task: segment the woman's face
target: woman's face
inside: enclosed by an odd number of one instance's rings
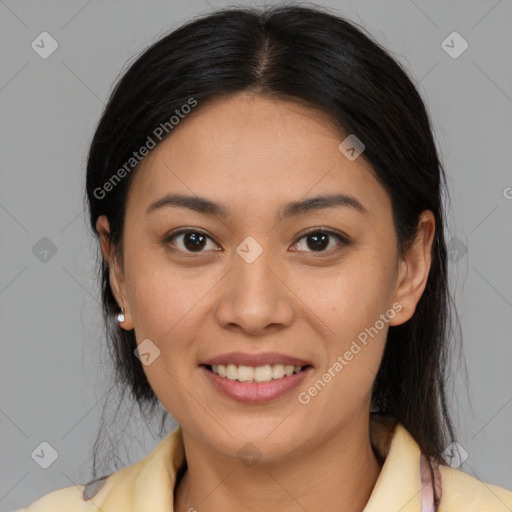
[[[410,318],[424,287],[430,263],[429,252],[422,247],[407,260],[398,259],[390,199],[362,157],[350,161],[339,148],[342,138],[323,114],[291,102],[238,93],[202,106],[177,126],[169,138],[150,151],[133,178],[127,202],[124,237],[124,267],[111,266],[111,282],[119,305],[125,307],[124,329],[134,328],[148,379],[156,395],[185,431],[224,455],[233,456],[250,440],[264,457],[277,459],[292,451],[319,442],[368,413],[372,386],[379,367],[389,326],[400,324]],[[262,379],[283,375],[278,363],[290,356],[310,366],[300,374],[264,383],[240,382],[215,375],[203,365],[214,358],[253,367],[272,365],[256,371]],[[218,204],[218,212],[162,203],[151,206],[173,193]],[[351,196],[353,203],[327,205],[321,201],[295,209],[285,206],[326,194]],[[250,355],[275,354],[274,359],[248,360],[236,359],[232,352]],[[427,224],[426,244],[432,241],[433,223]],[[99,230],[109,230],[104,216],[98,222]],[[183,229],[187,232],[170,238],[171,233]],[[215,384],[222,381],[227,393]],[[286,390],[286,381],[295,384]]]

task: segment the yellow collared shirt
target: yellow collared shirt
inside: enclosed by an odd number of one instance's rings
[[[54,491],[40,498],[27,507],[13,512],[99,512],[173,512],[173,492],[179,470],[185,463],[184,448],[181,428],[179,427],[164,438],[145,458],[108,476],[85,485],[71,486]],[[436,509],[425,505],[428,486],[421,477],[420,464],[421,453],[418,444],[401,424],[397,424],[387,433],[383,424],[371,420],[371,435],[372,443],[378,454],[385,459],[383,466],[369,500],[363,512],[429,512]],[[512,512],[512,492],[500,487],[483,482],[459,470],[443,465],[439,467],[442,492],[437,512]]]

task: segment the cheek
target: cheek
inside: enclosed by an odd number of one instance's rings
[[[378,370],[385,345],[390,320],[394,315],[390,302],[391,281],[389,264],[374,256],[359,254],[335,271],[317,272],[315,276],[311,273],[301,280],[299,297],[305,299],[302,314],[311,320],[311,325],[318,327],[319,340],[322,344],[322,366],[319,370],[319,389],[326,383],[327,393],[321,393],[327,407],[329,395],[333,400],[347,403],[352,402],[355,407],[370,391]]]
[[[159,354],[151,364],[142,367],[153,390],[166,409],[170,411],[177,420],[182,422],[186,421],[187,414],[201,414],[200,410],[194,410],[190,403],[190,397],[187,391],[190,387],[187,383],[190,378],[190,370],[197,360],[196,348],[193,342],[202,323],[197,316],[203,314],[201,298],[210,287],[196,276],[170,271],[169,267],[147,259],[145,263],[138,266],[137,271],[131,277],[130,298],[137,342],[138,344],[149,338],[158,348]]]
[[[309,400],[314,401],[313,407],[319,410],[332,409],[334,404],[338,404],[339,412],[333,415],[332,421],[336,422],[340,415],[351,416],[364,404],[366,407],[383,355],[389,325],[380,315],[391,318],[390,309],[382,306],[383,300],[378,294],[356,294],[347,298],[345,297],[331,302],[328,312],[323,314],[322,325],[329,325],[329,331],[323,330],[323,335],[320,339],[319,358],[321,353],[321,364],[309,388],[301,390],[306,393],[300,403],[304,403]],[[344,280],[339,286],[345,290],[352,289]]]
[[[145,258],[140,258],[137,266],[134,258],[132,268],[137,272],[131,272],[129,292],[136,337],[138,344],[147,339],[151,340],[159,349],[159,357],[150,365],[144,366],[144,370],[151,385],[162,402],[168,407],[182,407],[187,397],[180,384],[190,379],[190,369],[196,367],[199,356],[196,341],[200,336],[210,306],[208,293],[222,277],[224,273],[205,268],[174,269],[165,258],[155,258],[148,254]]]
[[[169,340],[177,340],[176,332],[180,332],[194,317],[199,309],[201,299],[210,287],[209,282],[215,278],[204,271],[200,271],[196,268],[175,268],[161,250],[156,251],[143,251],[133,252],[131,261],[127,265],[127,281],[129,285],[128,290],[133,317],[138,339],[142,336],[159,340],[162,345],[167,345]]]
[[[391,271],[389,265],[368,251],[364,253],[360,251],[351,255],[339,265],[330,267],[298,271],[291,278],[294,284],[293,289],[299,299],[298,304],[304,304],[303,314],[309,316],[314,315],[324,326],[323,334],[334,337],[341,336],[356,335],[361,330],[375,323],[381,313],[385,312],[389,306],[391,286]]]

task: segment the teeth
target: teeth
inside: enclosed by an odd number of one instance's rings
[[[211,366],[213,373],[217,374],[230,380],[237,380],[241,382],[249,382],[253,381],[258,382],[265,382],[291,376],[295,373],[298,373],[302,370],[302,366],[284,365],[280,364],[274,365],[267,365],[255,367],[241,365],[239,366],[232,364],[226,365],[213,365]]]

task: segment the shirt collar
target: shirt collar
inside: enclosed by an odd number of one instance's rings
[[[182,431],[180,426],[166,436],[153,450],[150,454],[139,462],[110,475],[101,491],[91,501],[103,495],[101,506],[102,512],[115,512],[122,510],[137,512],[145,512],[149,509],[155,512],[173,512],[174,490],[178,473],[186,463]],[[370,425],[370,438],[375,451],[384,461],[380,473],[370,497],[363,512],[417,512],[421,507],[421,484],[419,475],[420,449],[416,442],[404,427],[391,419],[371,414]]]

